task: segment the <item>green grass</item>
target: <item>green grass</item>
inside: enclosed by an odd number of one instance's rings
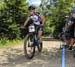
[[[23,40],[0,40],[0,48],[4,48],[10,46],[22,45],[23,44]]]
[[[12,46],[23,45],[24,41],[24,40],[21,39],[17,40],[19,39],[13,40],[2,39],[1,41],[0,39],[0,48],[4,48]],[[41,36],[44,38],[45,38],[45,36]]]

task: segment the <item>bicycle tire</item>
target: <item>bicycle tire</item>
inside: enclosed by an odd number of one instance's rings
[[[43,44],[41,42],[38,46],[37,44],[38,51],[41,52],[42,52],[43,46]]]
[[[33,51],[30,57],[28,53],[27,55],[27,46],[26,48],[27,43],[26,45],[28,39],[29,39],[31,35],[29,34],[25,37],[24,42],[24,49],[25,57],[28,59],[32,59],[34,57],[35,51],[35,45],[33,45],[32,49],[33,47]]]

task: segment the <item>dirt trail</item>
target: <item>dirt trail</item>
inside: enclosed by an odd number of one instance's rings
[[[0,50],[0,67],[61,67],[61,50],[59,49],[60,47],[60,42],[58,41],[43,41],[43,50],[41,54],[40,54],[37,52],[36,51],[35,57],[31,60],[26,59],[24,55],[23,49],[23,45],[24,44],[20,45],[13,47],[9,47],[1,49]],[[74,60],[75,62],[75,58],[71,57],[73,56],[69,54],[72,52],[68,52],[70,53],[67,53],[66,57],[70,59],[67,59],[66,63],[67,61],[67,66],[65,67],[71,67],[75,67]],[[71,59],[72,66],[71,65],[69,66],[70,62]]]

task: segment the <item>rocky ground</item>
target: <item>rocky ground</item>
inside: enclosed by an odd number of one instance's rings
[[[23,44],[12,47],[1,48],[0,51],[0,67],[61,67],[61,62],[62,52],[60,48],[60,42],[58,41],[43,41],[43,49],[42,53],[38,53],[37,50],[35,56],[33,59],[29,60],[25,58],[23,50]],[[66,67],[75,67],[75,58],[72,56],[73,52],[68,50],[66,50]]]

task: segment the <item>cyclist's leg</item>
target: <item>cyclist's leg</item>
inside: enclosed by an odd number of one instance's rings
[[[43,31],[41,27],[38,29],[38,37],[40,41],[41,44],[42,42],[42,33]]]
[[[68,40],[65,40],[67,46],[71,51],[72,49],[73,44],[74,46],[74,39],[72,38]]]
[[[74,31],[71,31],[70,34],[70,41],[69,48],[71,51],[74,44]]]
[[[71,38],[70,41],[69,48],[71,51],[74,44],[74,38]]]
[[[68,32],[67,31],[64,35],[64,40],[68,48],[70,44],[71,39],[70,41],[71,37],[70,39],[70,33]]]

